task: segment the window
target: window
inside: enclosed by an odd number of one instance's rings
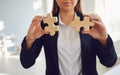
[[[116,41],[120,40],[120,34],[119,36],[120,32],[120,14],[119,16],[120,11],[118,7],[120,7],[120,3],[119,5],[120,1],[118,0],[96,0],[95,5],[95,11],[99,16],[100,14],[100,16],[103,20],[105,24],[109,34],[110,34],[114,41]]]

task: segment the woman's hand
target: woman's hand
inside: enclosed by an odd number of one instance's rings
[[[89,14],[91,15],[85,15],[87,16],[91,19],[89,20],[94,23],[94,26],[89,30],[91,31],[84,31],[81,33],[85,34],[88,34],[94,38],[99,40],[103,45],[106,45],[107,43],[107,39],[108,37],[106,29],[101,19],[98,15],[94,14]]]
[[[42,29],[40,23],[41,25],[41,21],[46,17],[40,16],[35,16],[32,21],[28,31],[27,34],[26,38],[27,48],[30,48],[31,47],[33,42],[37,39],[41,37],[42,35],[47,34],[48,34],[48,32],[44,32],[46,31]]]

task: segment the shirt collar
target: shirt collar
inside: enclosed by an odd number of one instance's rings
[[[59,25],[65,25],[62,21],[59,13]],[[77,16],[76,12],[75,14],[75,17],[74,18],[78,17]]]

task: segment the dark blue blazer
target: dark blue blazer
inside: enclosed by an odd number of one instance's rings
[[[114,47],[112,39],[111,40],[110,36],[108,37],[107,42],[107,46],[105,47],[97,40],[88,35],[84,34],[81,33],[82,29],[81,30],[79,33],[81,40],[81,44],[82,60],[82,74],[85,75],[98,75],[96,68],[96,57],[97,55],[101,63],[102,64],[108,67],[110,67],[114,65],[117,59],[117,57]],[[46,63],[46,75],[59,75],[60,72],[59,71],[58,55],[57,42],[57,41],[59,34],[57,31],[56,34],[53,36],[51,36],[48,34],[43,35],[42,37],[36,40],[33,44],[32,48],[29,51],[26,47],[26,42],[24,37],[24,39],[21,46],[22,46],[21,48],[20,59],[21,63],[24,68],[28,68],[35,64],[35,61],[37,57],[38,57],[41,50],[41,47],[44,46],[45,55]],[[82,19],[84,17],[80,14],[76,14]],[[43,24],[42,22],[42,26],[43,30],[46,24]],[[58,14],[55,15],[53,15],[58,17]],[[55,24],[58,25],[59,21],[58,23]]]

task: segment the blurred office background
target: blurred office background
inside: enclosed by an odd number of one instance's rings
[[[45,63],[44,54],[44,50],[42,50],[42,51],[35,64],[35,65],[28,69],[24,69],[21,65],[20,63],[19,56],[21,45],[21,43],[23,39],[26,34],[32,19],[35,15],[45,15],[50,12],[51,12],[52,6],[52,0],[0,0],[0,75],[45,75]],[[118,0],[82,0],[82,9],[84,14],[88,14],[95,13],[99,15],[102,19],[106,26],[108,32],[111,36],[114,42],[115,48],[119,58],[115,66],[109,69],[103,66],[99,63],[99,60],[97,60],[97,66],[99,74],[100,75],[118,75],[120,74],[119,69],[120,71],[120,65],[119,67],[120,61],[120,13],[119,6],[120,8],[120,1]]]

